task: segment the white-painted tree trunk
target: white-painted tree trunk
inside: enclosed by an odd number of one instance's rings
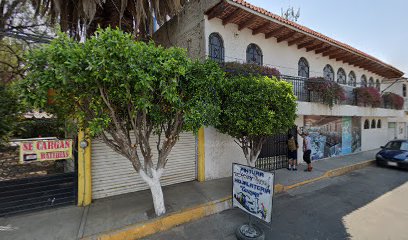
[[[164,169],[160,169],[156,170],[155,169],[151,169],[152,175],[152,177],[149,176],[142,170],[139,172],[143,180],[149,185],[152,195],[153,203],[156,215],[159,216],[163,215],[166,211],[164,203],[164,198],[161,185],[160,182],[160,177],[162,176]]]

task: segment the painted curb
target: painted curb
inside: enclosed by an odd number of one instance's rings
[[[159,232],[168,230],[176,226],[183,224],[214,214],[218,213],[231,208],[232,204],[231,197],[227,197],[222,199],[214,201],[194,207],[186,209],[157,218],[143,222],[138,224],[130,225],[121,229],[107,232],[83,238],[81,239],[86,240],[96,239],[101,240],[128,240],[139,239]]]
[[[334,169],[328,171],[323,174],[323,175],[316,178],[306,180],[292,185],[286,186],[283,187],[283,191],[287,191],[287,190],[295,188],[308,184],[328,178],[339,176],[366,167],[375,163],[375,160],[369,160],[363,162]]]
[[[230,196],[224,198],[194,207],[181,210],[177,212],[173,213],[141,223],[128,226],[118,230],[110,231],[83,238],[83,240],[89,240],[93,239],[104,240],[129,240],[138,239],[152,235],[159,232],[168,230],[172,228],[189,222],[194,221],[213,214],[219,213],[225,210],[232,208],[232,198]],[[375,163],[375,160],[369,160],[364,162],[363,162],[335,169],[327,171],[323,175],[316,178],[306,180],[292,185],[286,186],[279,184],[275,185],[274,193],[276,194],[311,183],[324,179],[339,176],[366,167]]]

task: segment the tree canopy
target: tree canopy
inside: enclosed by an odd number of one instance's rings
[[[89,128],[90,134],[95,137],[101,137],[103,141],[115,151],[130,160],[134,168],[149,185],[154,196],[162,173],[167,161],[167,157],[182,131],[197,131],[203,125],[217,125],[220,108],[220,99],[216,90],[222,82],[224,73],[217,64],[211,61],[201,62],[193,61],[188,58],[184,49],[178,48],[165,48],[141,42],[134,41],[132,35],[108,28],[98,30],[93,37],[82,43],[74,40],[62,34],[50,44],[34,50],[27,57],[28,75],[21,85],[23,89],[26,101],[36,108],[40,108],[59,117],[76,119],[81,128]],[[149,140],[153,134],[158,136],[157,146],[157,161],[153,162],[152,147]],[[156,214],[160,215],[164,213],[164,205],[156,208],[160,200],[155,201]],[[48,90],[53,89],[55,93],[49,105]]]
[[[296,97],[294,96],[291,84],[280,80],[275,77],[271,78],[257,74],[239,74],[229,74],[222,90],[222,111],[220,115],[220,120],[216,127],[220,132],[227,134],[238,140],[237,142],[242,149],[249,165],[254,166],[263,144],[268,136],[280,133],[286,133],[289,129],[293,127],[296,116]]]
[[[50,17],[53,22],[59,21],[62,31],[67,32],[74,37],[80,37],[85,31],[89,37],[99,26],[103,28],[110,26],[114,28],[118,27],[124,31],[131,33],[144,35],[153,33],[154,23],[163,24],[167,19],[167,17],[171,17],[180,11],[186,0],[140,0],[136,1],[132,0],[94,0],[90,1],[80,0],[34,0],[33,3],[39,13]]]

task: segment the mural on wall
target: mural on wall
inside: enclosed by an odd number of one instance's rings
[[[361,117],[347,117],[325,116],[305,116],[304,121],[304,128],[308,131],[312,141],[312,160],[314,160],[348,154],[361,151]]]

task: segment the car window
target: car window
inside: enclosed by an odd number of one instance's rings
[[[400,150],[403,150],[408,151],[408,143],[406,142],[402,142],[401,145]]]
[[[393,142],[389,142],[385,147],[386,149],[393,150],[400,150],[401,144],[401,142],[395,141],[391,141]]]

